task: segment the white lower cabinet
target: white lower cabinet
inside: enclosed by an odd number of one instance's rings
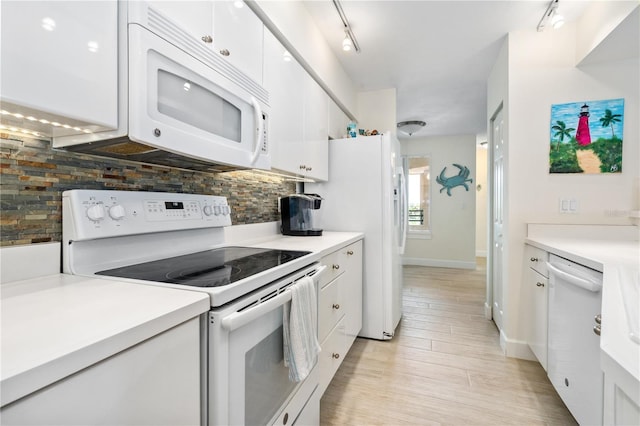
[[[201,365],[200,352],[200,321],[198,317],[186,322],[36,392],[3,407],[0,411],[2,424],[21,425],[47,424],[68,425],[200,425],[200,403],[201,399],[200,376]]]
[[[319,359],[319,377],[318,394],[322,396],[353,343],[362,326],[362,241],[358,241],[352,244],[326,256],[320,261],[330,269],[320,278],[319,303],[318,315],[319,319],[319,338],[321,346],[321,351]]]
[[[548,326],[548,273],[546,263],[548,259],[548,253],[545,251],[527,244],[525,247],[525,284],[525,291],[529,302],[527,306],[527,342],[530,348],[544,369],[547,370],[547,352],[548,346],[547,342]]]

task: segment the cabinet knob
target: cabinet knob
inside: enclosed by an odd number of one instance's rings
[[[305,165],[301,165],[300,164],[299,169],[304,170],[306,169],[306,166]]]
[[[536,286],[540,287],[544,287],[544,283],[540,282],[538,282],[537,281]]]
[[[601,324],[601,314],[599,314],[595,316],[594,319],[597,324]]]
[[[304,169],[307,171],[311,171],[312,169],[312,167],[308,167]]]
[[[352,255],[355,253],[353,251],[349,250],[348,252],[347,250],[347,255]]]
[[[338,304],[334,304],[333,303],[332,308],[336,310],[340,309],[340,305]]]
[[[213,41],[212,37],[209,35],[204,35],[206,36],[202,36],[201,39],[202,41],[208,44],[212,43]]]
[[[535,257],[531,257],[530,260],[532,262],[537,262],[539,259]]]
[[[332,267],[334,270],[337,270],[341,267],[337,264],[333,264]]]
[[[600,336],[601,334],[601,325],[598,324],[593,327],[593,331],[596,335]]]
[[[220,52],[221,55],[226,57],[230,56],[230,51],[226,49],[221,49]]]
[[[339,357],[341,356],[337,353],[332,353],[332,358],[337,359],[341,358]]]

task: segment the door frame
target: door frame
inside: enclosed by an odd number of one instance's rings
[[[493,220],[495,208],[494,199],[494,185],[495,179],[494,168],[495,142],[494,124],[496,119],[500,113],[504,113],[504,103],[501,102],[491,116],[489,123],[489,136],[487,162],[488,162],[487,168],[488,172],[487,174],[488,198],[487,202],[488,206],[488,211],[487,220],[488,224],[486,280],[486,297],[484,309],[485,318],[488,320],[493,320],[493,295],[494,259],[493,251],[494,241],[494,225]],[[498,266],[502,268],[503,264]]]

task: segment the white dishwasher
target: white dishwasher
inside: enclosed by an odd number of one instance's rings
[[[603,421],[603,375],[600,365],[600,316],[602,300],[603,273],[552,254],[548,260],[549,281],[548,364],[548,375],[554,387],[578,423],[582,425],[601,425]]]

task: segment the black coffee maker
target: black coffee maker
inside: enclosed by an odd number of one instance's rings
[[[320,207],[322,198],[316,194],[294,194],[280,199],[280,207],[282,224],[281,229],[283,235],[300,236],[318,236],[322,235],[322,229],[317,229],[313,227],[315,214]]]

